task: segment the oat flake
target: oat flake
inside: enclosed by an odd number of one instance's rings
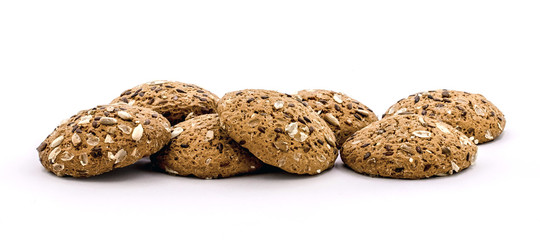
[[[73,159],[74,158],[74,154],[73,154],[69,152],[66,151],[64,152],[60,155],[60,160],[65,161],[69,161]]]
[[[342,96],[338,94],[334,94],[333,98],[337,103],[341,103],[343,102],[342,97]]]
[[[489,140],[493,140],[494,138],[490,130],[487,130],[485,136],[485,138]]]

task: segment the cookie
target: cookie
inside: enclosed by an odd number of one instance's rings
[[[169,144],[157,153],[150,157],[154,165],[170,174],[176,175],[187,176],[192,175],[197,177],[206,179],[230,177],[237,175],[256,171],[264,166],[262,162],[228,136],[224,130],[220,128],[219,119],[217,114],[209,114],[195,117],[175,125],[172,130],[172,134],[173,138]]]
[[[461,131],[477,144],[491,141],[498,137],[504,130],[506,122],[504,115],[497,107],[480,94],[474,94],[458,91],[444,90],[439,90],[417,93],[399,101],[387,110],[383,117],[388,116],[414,113],[440,120],[452,126]]]
[[[336,137],[336,143],[339,149],[344,141],[353,133],[378,120],[377,116],[373,112],[370,108],[351,98],[344,94],[327,90],[304,90],[298,92],[297,95],[319,114],[328,124],[333,131]]]
[[[83,110],[64,121],[37,147],[41,164],[48,170],[59,176],[88,177],[98,175],[112,170],[130,165],[142,158],[158,151],[170,140],[170,125],[167,119],[152,110],[133,106],[112,104],[101,106],[87,110]]]
[[[114,103],[124,103],[131,105],[142,107],[149,108],[165,116],[169,121],[173,125],[195,116],[204,114],[215,113],[217,102],[219,98],[214,94],[202,88],[195,85],[172,81],[159,80],[140,85],[125,91],[118,97],[111,102]]]
[[[444,176],[458,172],[471,166],[476,159],[477,147],[466,135],[447,124],[431,118],[415,114],[390,116],[372,124],[353,134],[344,144],[341,151],[341,157],[344,163],[356,172],[373,176],[412,179],[428,178],[434,176]]]
[[[268,90],[251,90],[246,90],[227,93],[218,103],[218,112],[221,124],[231,138],[247,149],[263,162],[280,168],[288,172],[298,174],[317,174],[333,166],[338,153],[334,134],[324,120],[305,103],[300,102],[290,95]]]

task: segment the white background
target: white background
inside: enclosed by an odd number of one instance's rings
[[[537,88],[532,85],[540,79],[540,6],[538,1],[413,1],[224,1],[119,1],[0,1],[1,150],[0,169],[0,239],[53,239],[139,238],[156,239],[174,238],[189,239],[226,238],[281,239],[296,238],[421,239],[488,238],[511,239],[538,239],[540,222],[539,197],[538,117]],[[369,106],[380,116],[389,106],[401,98],[420,91],[443,88],[482,93],[505,113],[508,122],[504,134],[494,142],[480,146],[477,164],[464,172],[448,177],[414,181],[373,178],[354,173],[337,160],[336,168],[317,176],[296,176],[278,172],[214,180],[177,177],[150,171],[147,158],[132,166],[89,179],[59,178],[45,171],[39,163],[36,148],[61,120],[83,109],[106,103],[132,86],[155,79],[174,80],[197,84],[221,96],[226,92],[248,88],[272,89],[290,93],[307,88],[321,88],[341,91]]]

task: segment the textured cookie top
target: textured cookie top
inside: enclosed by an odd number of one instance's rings
[[[476,157],[477,147],[469,138],[456,129],[445,123],[423,116],[415,114],[411,115],[399,115],[387,117],[366,127],[355,133],[344,143],[341,153],[343,162],[357,172],[374,176],[415,179],[452,174],[468,167],[473,163]]]
[[[211,113],[215,113],[217,101],[220,100],[216,95],[196,85],[172,81],[160,80],[147,83],[135,87],[125,91],[118,97],[111,102],[116,103],[122,102],[131,105],[149,108],[165,116],[173,125],[186,119],[194,116]]]
[[[220,120],[230,137],[247,149],[263,162],[280,168],[292,173],[301,174],[317,174],[332,166],[337,156],[337,151],[334,134],[325,122],[310,108],[289,95],[269,90],[244,90],[227,93],[218,103],[218,111]]]
[[[125,105],[114,104],[101,106],[80,112],[65,120],[47,137],[37,149],[42,165],[48,170],[59,176],[69,175],[76,177],[87,177],[101,174],[118,168],[127,166],[142,158],[158,151],[170,140],[169,123],[163,116],[149,109]]]
[[[195,117],[175,125],[172,130],[172,140],[168,145],[157,153],[151,156],[153,164],[171,174],[186,176],[193,175],[200,178],[204,178],[208,179],[213,178],[228,177],[244,173],[252,172],[259,169],[263,166],[262,162],[228,136],[224,130],[220,127],[219,119],[217,114],[209,114]]]
[[[366,106],[342,93],[340,93],[328,90],[302,90],[297,93],[301,100],[307,102],[328,124],[335,134],[339,148],[349,136],[355,132],[363,128],[369,124],[378,120],[377,116]]]
[[[418,93],[409,96],[408,98],[402,99],[389,108],[383,117],[387,116],[414,113],[434,118],[449,124],[464,133],[476,143],[484,143],[492,140],[501,134],[505,126],[506,122],[504,115],[500,110],[483,96],[479,94],[474,94],[458,91],[444,90],[438,90]]]

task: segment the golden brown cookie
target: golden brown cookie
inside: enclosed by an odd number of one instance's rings
[[[447,124],[421,115],[411,114],[390,116],[372,124],[353,134],[344,144],[341,150],[341,157],[344,163],[355,171],[366,175],[396,178],[417,179],[435,176],[443,176],[455,173],[467,168],[476,160],[477,146],[464,134]]]
[[[257,90],[249,89],[227,93],[218,103],[218,111],[222,127],[226,129],[229,136],[256,156],[260,160],[270,165],[276,166],[290,173],[315,175],[333,166],[338,153],[333,132],[328,126],[311,108],[298,101],[290,95],[268,90]]]
[[[160,80],[147,83],[135,87],[125,91],[118,97],[111,102],[114,103],[124,103],[136,106],[149,108],[165,116],[173,125],[180,122],[195,116],[205,114],[214,113],[216,109],[216,105],[219,98],[214,94],[196,85],[172,81]]]
[[[98,175],[112,170],[130,165],[142,158],[158,151],[170,140],[170,125],[167,119],[161,115],[149,109],[125,105],[114,104],[101,106],[87,110],[83,110],[64,121],[47,137],[37,149],[41,163],[48,170],[59,176],[88,177]]]
[[[263,163],[228,136],[224,130],[220,128],[219,119],[217,114],[209,114],[195,117],[175,125],[172,130],[172,139],[170,143],[157,153],[151,156],[152,161],[154,165],[170,174],[185,176],[192,175],[201,178],[209,179],[216,178],[229,177],[245,173],[253,172],[263,167]]]
[[[344,141],[353,133],[378,120],[377,116],[366,106],[342,93],[340,93],[328,90],[304,90],[297,93],[301,100],[307,102],[328,124],[336,136],[338,149],[340,148]]]
[[[448,90],[438,90],[418,93],[409,96],[408,98],[402,99],[389,108],[383,117],[388,116],[414,113],[440,120],[452,126],[461,131],[477,144],[491,141],[497,137],[503,132],[506,122],[504,115],[497,107],[480,94],[473,94],[465,92]]]

